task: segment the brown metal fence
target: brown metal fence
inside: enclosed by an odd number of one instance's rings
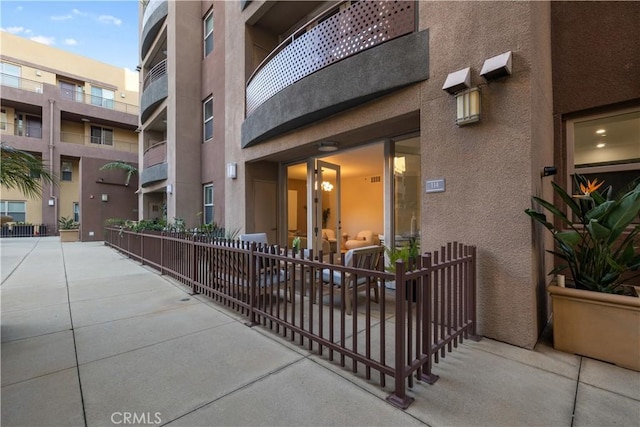
[[[396,406],[406,409],[413,400],[406,392],[416,379],[432,384],[438,377],[432,371],[432,366],[466,339],[476,339],[476,248],[452,242],[432,253],[425,253],[414,263],[408,266],[398,261],[395,274],[383,271],[384,262],[371,265],[355,261],[349,267],[335,254],[314,256],[313,251],[293,255],[289,249],[275,246],[261,246],[188,233],[138,233],[107,227],[105,234],[105,244],[189,286],[195,294],[202,294],[227,307],[247,316],[250,325],[260,325],[289,340],[307,348],[371,380],[373,370],[382,388],[387,386],[387,377],[394,378],[393,391],[387,399]],[[334,286],[349,275],[357,286]],[[352,315],[348,314],[343,302],[346,298],[346,292],[350,292]],[[385,285],[395,281],[395,294],[390,291],[385,299]]]

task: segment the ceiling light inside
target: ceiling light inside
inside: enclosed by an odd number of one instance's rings
[[[598,148],[602,148],[606,146],[606,144],[604,143],[599,143],[595,146]]]
[[[604,129],[600,129],[596,131],[596,134],[603,134],[607,131]]]
[[[318,149],[319,151],[324,152],[330,152],[338,150],[337,144],[336,142],[328,141],[324,141],[319,144]]]

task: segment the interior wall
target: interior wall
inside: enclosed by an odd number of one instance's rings
[[[342,234],[346,233],[351,237],[355,237],[359,231],[366,230],[370,230],[377,234],[382,234],[384,229],[384,193],[382,179],[378,182],[371,182],[370,177],[341,178],[341,204]]]

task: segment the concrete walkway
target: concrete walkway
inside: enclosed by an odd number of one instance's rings
[[[433,369],[441,378],[433,387],[419,382],[409,393],[417,400],[404,412],[385,402],[387,391],[258,327],[245,327],[245,319],[183,289],[180,285],[98,243],[60,243],[58,238],[1,239],[1,329],[2,335],[1,426],[89,426],[137,424],[183,426],[263,425],[273,426],[336,425],[524,426],[638,426],[640,422],[640,373],[584,358],[555,351],[544,341],[533,352],[487,339],[463,344]]]

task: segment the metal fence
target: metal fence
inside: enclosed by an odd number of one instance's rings
[[[476,339],[475,287],[476,283],[476,248],[452,242],[432,253],[426,253],[409,266],[398,260],[394,274],[383,271],[383,261],[365,269],[343,264],[345,259],[337,254],[315,256],[312,250],[294,254],[287,248],[243,243],[187,233],[137,233],[116,228],[105,228],[105,243],[132,258],[152,267],[190,287],[194,294],[203,294],[217,302],[246,316],[250,325],[260,325],[289,340],[307,348],[370,380],[378,381],[381,387],[387,387],[387,377],[393,378],[393,391],[386,400],[404,409],[414,400],[406,394],[407,387],[413,387],[415,379],[433,384],[438,378],[432,371],[433,365],[465,339]],[[334,281],[343,283],[348,274],[358,286],[333,286]],[[349,315],[344,304],[346,292],[350,293],[352,309]],[[385,290],[386,285],[395,281],[395,292]]]
[[[57,235],[57,228],[55,225],[47,224],[33,225],[35,224],[6,224],[1,226],[0,237],[4,238],[9,237],[40,237],[53,236]]]

